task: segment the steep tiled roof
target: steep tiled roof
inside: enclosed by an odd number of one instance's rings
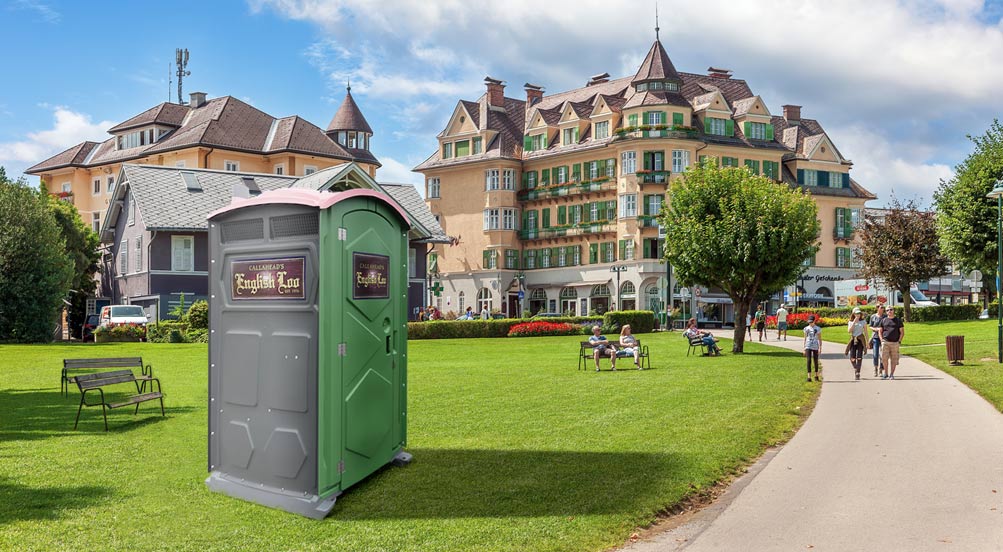
[[[576,102],[587,102],[591,103],[597,95],[601,94],[611,96],[622,96],[630,83],[630,77],[623,78],[567,91],[543,97],[540,101],[532,106],[542,109],[549,109],[561,106],[565,101]]]
[[[59,168],[70,166],[82,166],[89,155],[102,144],[95,142],[87,141],[72,147],[52,157],[33,166],[24,172],[30,174],[34,171]]]
[[[114,137],[101,143],[85,142],[32,167],[25,172],[32,174],[73,165],[88,167],[143,158],[150,155],[196,146],[203,146],[262,154],[284,152],[302,153],[349,161],[358,161],[379,165],[370,151],[344,148],[328,137],[322,129],[297,116],[278,119],[234,97],[225,96],[209,100],[198,108],[162,104],[114,127],[119,129],[138,124],[150,124],[154,122],[165,124],[178,120],[178,115],[184,111],[176,129],[169,132],[152,144],[119,150]],[[78,155],[81,149],[96,148],[94,155]]]
[[[634,93],[624,102],[623,109],[629,109],[635,107],[650,105],[675,105],[679,106],[690,107],[690,103],[680,95],[674,92],[658,91],[649,91]]]
[[[428,230],[431,236],[423,240],[432,243],[449,243],[449,239],[415,188],[412,184],[379,183],[379,186],[419,223]]]
[[[681,81],[680,77],[659,40],[656,40],[649,51],[631,82],[633,84],[654,80],[658,80]]]
[[[165,102],[147,110],[107,130],[110,133],[115,133],[135,128],[146,125],[157,124],[176,127],[180,126],[185,117],[191,109],[188,106]]]
[[[460,102],[464,107],[469,115],[472,123],[475,127],[480,128],[480,103],[462,100]]]
[[[343,102],[327,127],[328,132],[341,130],[350,131],[361,131],[369,134],[373,134],[372,130],[352,96],[349,87]]]
[[[747,114],[756,103],[759,98],[754,96],[752,97],[746,98],[732,102],[735,117]]]
[[[345,172],[343,167],[331,168],[303,177],[156,166],[124,164],[120,182],[128,184],[116,188],[115,196],[109,207],[102,230],[102,240],[107,241],[113,239],[116,218],[120,215],[123,196],[131,191],[148,230],[207,230],[207,217],[211,212],[230,204],[235,187],[243,186],[243,179],[251,177],[262,191],[290,188],[318,189],[329,181],[335,172]],[[411,184],[379,184],[380,188],[406,211],[411,218],[425,228],[415,237],[424,241],[445,242],[449,239]],[[185,181],[183,173],[192,173],[201,190],[191,191]],[[377,185],[370,180],[370,186]]]

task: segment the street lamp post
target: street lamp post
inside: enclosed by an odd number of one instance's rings
[[[997,305],[998,317],[998,362],[1003,364],[1003,308],[1001,308],[1000,290],[1001,284],[1001,273],[1003,273],[1003,178],[999,178],[995,183],[995,188],[985,197],[997,199],[997,209],[998,215],[997,220],[998,226],[997,238],[998,260],[996,279]]]
[[[525,287],[525,272],[520,270],[516,273],[516,277],[519,283],[519,318],[522,318],[525,311],[524,307]]]
[[[617,310],[622,310],[622,301],[620,283],[620,276],[622,272],[627,270],[627,267],[622,265],[615,265],[610,268],[610,272],[615,272],[617,279]]]

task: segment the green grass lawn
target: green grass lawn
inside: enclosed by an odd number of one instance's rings
[[[212,493],[206,489],[206,345],[134,344],[3,346],[0,373],[0,550],[424,550],[601,550],[624,543],[636,526],[651,523],[663,509],[732,474],[771,445],[789,438],[817,396],[818,386],[803,382],[801,356],[749,343],[745,356],[686,357],[686,344],[678,333],[643,336],[652,353],[652,371],[576,371],[577,337],[410,341],[408,449],[415,459],[409,467],[385,469],[345,492],[326,521],[315,521]],[[153,403],[146,403],[135,418],[127,408],[109,414],[110,432],[104,433],[99,409],[85,409],[79,430],[71,431],[80,395],[60,396],[58,380],[62,357],[140,356],[152,363],[166,394],[167,419]]]
[[[1003,411],[1003,367],[997,361],[997,320],[976,320],[972,321],[949,321],[914,323],[907,323],[905,338],[900,352],[914,357],[949,373],[973,389],[990,402],[999,410]],[[951,366],[947,363],[945,340],[946,335],[965,335],[965,359],[962,366]],[[844,327],[823,329],[823,338],[827,341],[844,343],[849,339]],[[801,331],[790,333],[801,337]]]

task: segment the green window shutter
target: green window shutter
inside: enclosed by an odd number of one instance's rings
[[[592,243],[589,247],[589,264],[598,264],[598,244]]]
[[[659,124],[666,124],[667,122],[667,117],[666,112],[662,111],[663,112],[659,112]]]
[[[567,210],[566,206],[558,206],[558,225],[567,225]]]
[[[827,187],[829,184],[829,173],[825,171],[817,171],[817,185],[820,187]]]
[[[675,112],[673,112],[673,125],[683,125],[683,113]]]
[[[732,167],[739,167],[738,158],[733,157],[729,159]]]
[[[578,143],[580,139],[580,130],[577,126],[574,129],[574,135],[573,139],[574,143]]]
[[[850,188],[850,178],[848,173],[843,173],[842,176],[842,187],[845,188]]]
[[[529,176],[527,171],[522,174],[522,188],[524,189],[528,189]]]
[[[521,228],[524,230],[528,230],[528,211],[523,210],[522,215],[522,224]]]
[[[605,176],[606,166],[606,160],[604,159],[598,161],[598,176],[601,177]]]
[[[541,172],[540,183],[543,184],[549,184],[550,180],[550,169],[543,169]]]
[[[550,210],[551,209],[547,208],[542,210],[542,228],[550,228]]]
[[[622,239],[618,241],[618,246],[619,258],[622,259],[626,256],[626,240]]]
[[[632,126],[634,127],[638,126],[638,118],[637,114],[630,114],[628,117],[628,126]]]
[[[643,111],[642,123],[640,124],[644,125],[648,125],[650,120],[650,116],[648,115],[652,112],[646,111],[644,113]]]
[[[591,203],[587,202],[582,206],[582,216],[581,218],[582,222],[587,223],[591,221],[590,216],[591,218]]]
[[[577,181],[581,181],[581,163],[577,163],[572,166],[572,179]]]
[[[725,132],[727,136],[734,136],[734,121],[730,118],[725,120],[726,128],[725,127]]]
[[[751,123],[747,121],[743,123],[743,134],[744,132],[746,138],[749,138],[750,136]]]
[[[651,216],[650,209],[650,195],[644,195],[643,198],[643,211],[642,211],[644,216]]]
[[[804,176],[804,169],[797,169],[797,183],[800,185],[804,185],[805,181]]]
[[[705,116],[704,119],[704,131],[707,135],[711,133],[711,124],[710,117]]]
[[[644,170],[652,170],[653,164],[653,152],[647,151],[643,153],[643,166]]]
[[[767,124],[766,127],[766,140],[769,141],[773,141],[774,139],[774,128],[772,124]]]
[[[488,250],[486,250],[482,252],[482,269],[486,269],[490,268],[489,264],[490,260],[490,253],[492,253]]]
[[[533,151],[532,146],[532,140],[530,136],[528,135],[524,135],[524,150],[527,151]]]

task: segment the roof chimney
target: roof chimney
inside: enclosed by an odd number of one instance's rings
[[[189,107],[194,108],[198,108],[202,106],[206,103],[207,95],[205,92],[190,92],[190,98]]]
[[[526,94],[526,105],[527,111],[536,103],[542,100],[544,94],[543,87],[529,83],[525,83],[524,87]]]
[[[730,79],[732,74],[732,71],[728,69],[712,67],[708,67],[708,76],[713,78]]]
[[[783,105],[783,115],[785,120],[790,124],[795,125],[799,124],[801,118],[800,115],[801,106],[793,105]]]
[[[607,73],[600,74],[592,76],[586,85],[586,87],[594,85],[608,82],[611,74]]]
[[[488,105],[495,107],[504,108],[504,90],[505,86],[503,81],[486,76],[484,80],[487,88],[487,95]]]

